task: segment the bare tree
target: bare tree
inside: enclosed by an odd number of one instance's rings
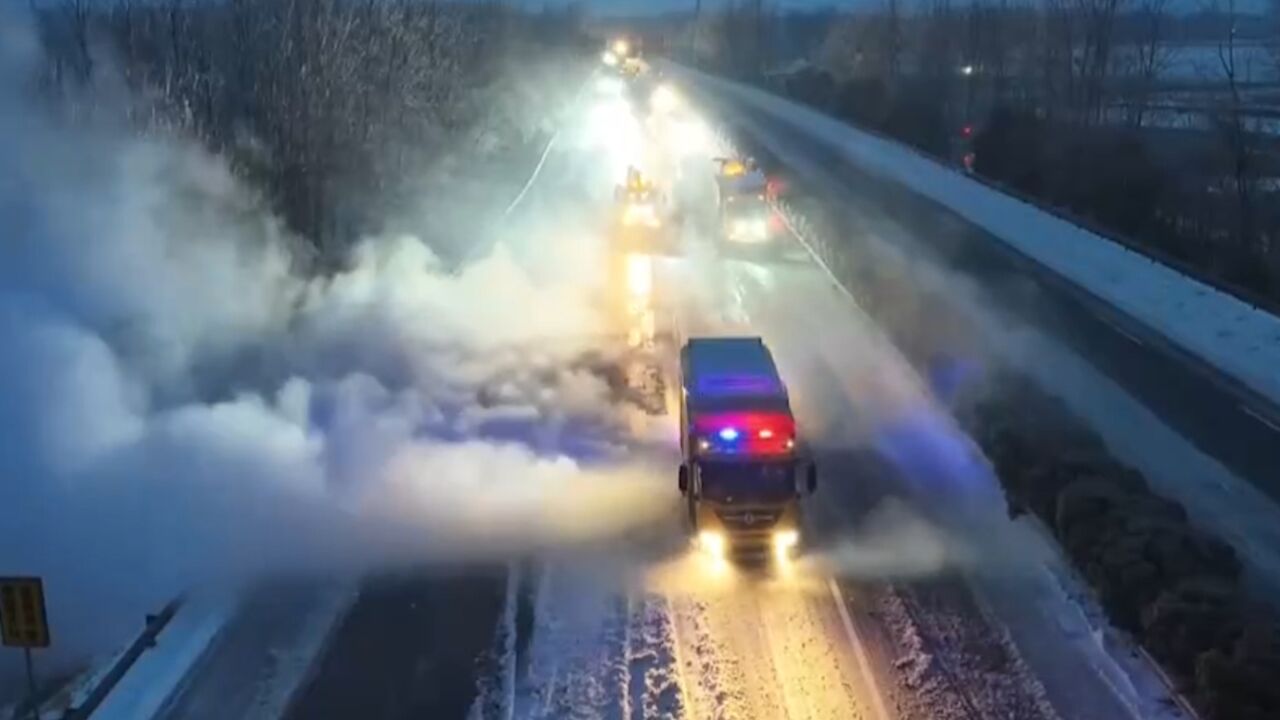
[[[1230,21],[1226,37],[1218,43],[1217,55],[1222,75],[1228,92],[1214,115],[1214,122],[1226,151],[1228,173],[1226,189],[1235,200],[1234,226],[1237,242],[1243,247],[1251,249],[1257,239],[1255,200],[1257,180],[1254,158],[1256,154],[1255,140],[1249,128],[1240,86],[1243,79],[1237,40],[1238,32],[1237,23],[1238,17],[1235,0],[1227,0],[1225,11]]]
[[[1079,99],[1080,107],[1086,122],[1102,123],[1106,102],[1106,93],[1111,65],[1116,16],[1127,0],[1074,0],[1081,19],[1083,29],[1079,54],[1073,61],[1078,62],[1082,95]]]
[[[1046,0],[1043,21],[1043,41],[1041,55],[1041,75],[1039,84],[1042,89],[1043,105],[1048,116],[1055,117],[1062,113],[1073,116],[1076,106],[1079,67],[1077,60],[1079,45],[1077,16],[1073,4],[1074,0]]]
[[[1137,128],[1143,125],[1153,95],[1175,52],[1166,41],[1167,28],[1170,20],[1168,8],[1169,0],[1141,0],[1134,16],[1138,23],[1138,34],[1128,68],[1130,74],[1126,81],[1128,88],[1128,101],[1127,105],[1128,121],[1131,127]]]

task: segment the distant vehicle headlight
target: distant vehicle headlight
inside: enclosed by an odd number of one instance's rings
[[[606,50],[602,56],[602,61],[606,66],[613,67],[617,65],[619,60],[617,55],[612,51]]]
[[[741,218],[733,221],[730,234],[733,239],[744,241],[762,241],[768,238],[768,225],[767,220],[760,218]]]
[[[660,223],[657,215],[656,210],[652,204],[645,203],[629,204],[624,212],[623,221],[625,225],[632,226],[640,225],[651,226],[656,226]]]
[[[658,86],[654,91],[651,100],[654,110],[661,113],[666,113],[675,109],[679,103],[679,99],[675,92],[670,86],[664,84]]]

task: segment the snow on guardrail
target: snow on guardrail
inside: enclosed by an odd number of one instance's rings
[[[932,200],[994,235],[1013,249],[1087,291],[1192,356],[1199,358],[1272,403],[1280,403],[1280,318],[1117,243],[977,181],[897,143],[854,128],[821,113],[764,91],[686,68],[672,68],[680,73],[826,142],[847,161],[868,172]]]

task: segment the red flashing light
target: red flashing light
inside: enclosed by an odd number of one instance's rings
[[[974,128],[971,124],[967,124],[961,127],[961,135],[966,138],[968,138],[972,136],[974,132]]]
[[[732,412],[728,413],[711,413],[695,416],[692,423],[694,435],[708,441],[707,452],[714,454],[726,454],[752,456],[761,456],[785,454],[791,452],[794,447],[795,431],[794,419],[787,413],[773,412]]]

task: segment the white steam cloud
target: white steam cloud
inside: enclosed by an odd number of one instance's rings
[[[960,537],[950,535],[899,500],[891,497],[885,499],[868,513],[859,524],[856,534],[842,538],[829,547],[820,549],[815,561],[828,572],[841,576],[866,580],[899,580],[933,576],[944,571],[965,569],[973,562],[973,552]]]
[[[293,238],[216,157],[182,139],[147,137],[50,113],[29,96],[29,77],[41,59],[29,25],[0,11],[0,293],[0,530],[0,572],[43,575],[61,650],[71,655],[112,645],[134,632],[142,614],[189,586],[293,571],[361,570],[378,563],[488,559],[530,547],[595,538],[645,522],[667,508],[669,483],[630,459],[626,419],[600,369],[609,353],[591,274],[544,261],[568,256],[564,243],[583,243],[583,229],[523,221],[520,236],[460,271],[448,271],[425,244],[412,236],[367,239],[355,248],[346,271],[318,280],[293,271]],[[538,244],[541,266],[520,259],[524,242]],[[496,198],[475,213],[493,215],[511,198]]]

